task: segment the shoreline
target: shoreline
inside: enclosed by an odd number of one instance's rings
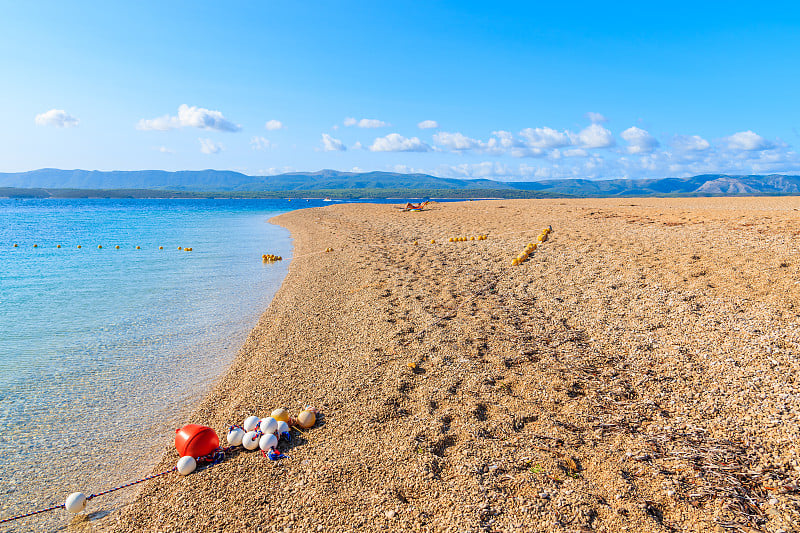
[[[0,493],[5,494],[0,520],[60,504],[73,490],[91,494],[146,476],[160,459],[173,431],[208,393],[218,378],[224,374],[282,281],[288,264],[265,265],[257,258],[266,250],[289,256],[289,231],[264,222],[287,202],[229,203],[200,208],[182,207],[182,202],[118,201],[70,201],[55,207],[39,201],[23,206],[6,205],[2,211],[6,238],[1,248],[7,266],[0,284],[4,284],[3,363],[0,420],[3,430]],[[57,510],[15,522],[14,527],[49,530],[65,524],[71,517]],[[93,510],[99,514],[117,507],[117,496],[129,496],[131,488],[93,500]],[[176,251],[177,245],[194,245],[195,254]]]
[[[737,500],[720,492],[690,504],[694,494],[710,488],[717,456],[677,468],[684,453],[705,457],[705,449],[721,449],[729,468],[745,477],[758,470],[745,489],[724,485],[725,491],[746,490],[774,530],[793,518],[794,489],[768,490],[767,486],[792,486],[798,476],[796,381],[798,342],[796,315],[783,311],[798,298],[792,236],[800,227],[795,215],[800,199],[784,198],[509,200],[437,204],[422,213],[402,213],[385,204],[339,204],[284,213],[271,220],[291,230],[295,248],[286,278],[229,369],[187,422],[210,424],[224,440],[224,429],[251,414],[265,416],[276,406],[296,412],[307,403],[322,408],[324,422],[300,436],[289,450],[291,458],[273,464],[254,453],[236,452],[219,466],[181,478],[169,475],[144,485],[132,503],[92,526],[122,531],[205,528],[284,530],[458,530],[481,528],[528,531],[562,531],[584,526],[607,531],[711,528],[744,518],[729,507]],[[549,224],[555,229],[551,239],[525,264],[512,268],[507,262]],[[489,234],[489,240],[448,244],[447,237]],[[170,444],[155,471],[173,466],[177,456]]]

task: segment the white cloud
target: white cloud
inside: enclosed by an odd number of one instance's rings
[[[433,139],[435,143],[448,149],[454,151],[459,151],[472,150],[481,148],[482,144],[480,141],[467,137],[461,133],[440,132],[433,135]]]
[[[288,173],[293,172],[297,172],[296,168],[288,166],[281,167],[272,167],[265,169],[259,169],[254,175],[268,176]]]
[[[585,148],[604,148],[613,146],[615,143],[614,139],[610,131],[596,123],[594,123],[580,131],[577,135],[577,144]]]
[[[659,142],[645,130],[644,130],[634,126],[623,131],[620,135],[628,143],[627,150],[629,154],[644,154],[653,152],[659,145]]]
[[[78,119],[72,116],[63,110],[56,109],[52,109],[48,111],[35,116],[35,123],[40,126],[50,126],[66,128],[77,126],[79,122]]]
[[[280,121],[273,119],[271,119],[265,123],[265,129],[272,131],[281,129],[285,128],[284,124]]]
[[[548,127],[530,128],[524,129],[516,136],[507,131],[500,130],[492,132],[492,137],[486,142],[468,137],[460,133],[440,132],[433,136],[434,142],[439,146],[450,151],[461,152],[470,151],[495,155],[503,155],[508,154],[514,157],[541,157],[548,156],[552,158],[585,156],[587,148],[606,148],[614,145],[615,141],[610,131],[597,124],[592,124],[577,134],[568,130],[560,131]],[[565,147],[577,147],[573,150],[557,151]],[[645,148],[644,138],[640,147]]]
[[[372,145],[369,149],[374,152],[424,152],[431,151],[431,147],[416,137],[406,138],[396,133],[391,133],[384,137],[380,137],[375,139]]]
[[[417,125],[419,129],[434,129],[439,127],[439,125],[437,121],[431,120],[426,120],[419,122]]]
[[[334,138],[326,133],[322,133],[322,139],[323,151],[345,151],[346,149],[343,143],[339,140]]]
[[[375,119],[361,119],[358,124],[358,128],[379,128],[389,126],[389,124],[383,121]]]
[[[500,130],[492,132],[493,138],[490,139],[487,144],[488,144],[489,148],[508,149],[512,148],[515,144],[514,138],[512,133],[507,131]]]
[[[708,141],[697,135],[687,136],[679,135],[674,138],[672,144],[675,149],[680,151],[695,152],[700,152],[710,149],[710,144]]]
[[[250,144],[253,150],[264,150],[270,148],[274,146],[269,140],[264,137],[260,136],[253,136],[250,141]]]
[[[595,112],[588,112],[584,115],[594,124],[604,123],[609,120],[603,115],[599,113]]]
[[[170,149],[165,146],[160,146],[154,149],[158,151],[158,152],[166,154],[175,154],[174,150]]]
[[[214,141],[208,138],[198,138],[201,146],[200,151],[205,154],[214,154],[218,153],[223,150],[224,150],[224,146],[222,144],[214,142]]]
[[[241,126],[235,124],[226,119],[220,112],[183,104],[179,107],[177,116],[166,115],[152,119],[141,119],[137,125],[137,129],[149,131],[148,130],[166,131],[186,127],[195,127],[201,129],[234,132],[241,130]]]
[[[754,132],[752,131],[748,130],[746,131],[738,132],[724,139],[729,149],[740,151],[754,151],[765,150],[773,147],[773,144]]]
[[[520,137],[522,137],[524,145],[529,148],[544,150],[568,146],[572,143],[571,134],[566,131],[562,132],[546,127],[540,128],[529,128],[523,129],[520,133]]]
[[[441,176],[461,178],[480,178],[493,179],[499,177],[506,177],[512,174],[511,169],[506,165],[498,162],[490,161],[475,163],[465,163],[457,165],[442,165],[438,166],[433,174]]]
[[[386,122],[376,119],[369,119],[363,118],[359,120],[349,117],[344,119],[343,124],[346,126],[356,126],[360,128],[378,128],[390,126],[390,124]]]
[[[510,154],[514,157],[520,158],[525,157],[535,158],[540,157],[547,155],[547,151],[543,149],[538,148],[516,147],[511,149]]]
[[[431,171],[428,171],[403,164],[396,164],[388,168],[390,168],[393,172],[408,174],[431,174]]]
[[[507,165],[501,161],[490,161],[476,164],[438,165],[431,174],[446,177],[473,178],[485,177],[502,180],[540,180],[566,178],[594,179],[684,177],[702,174],[746,174],[797,173],[800,169],[800,155],[787,144],[777,140],[772,143],[773,148],[758,150],[742,150],[735,152],[714,149],[702,138],[690,137],[678,140],[696,150],[663,150],[657,148],[648,153],[626,154],[622,152],[607,152],[602,155],[580,147],[556,148],[546,153],[548,159],[542,159],[533,164]]]

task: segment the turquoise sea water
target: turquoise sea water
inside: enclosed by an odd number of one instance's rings
[[[289,232],[266,222],[273,215],[296,208],[323,205],[321,201],[228,200],[0,200],[0,496],[0,518],[63,502],[69,491],[98,492],[148,472],[185,418],[190,406],[226,368],[285,277],[292,249]],[[16,524],[20,531],[66,523],[71,518],[61,509],[39,519]],[[264,252],[284,256],[284,262],[263,265],[261,256]],[[115,499],[91,501],[94,510],[113,508]]]

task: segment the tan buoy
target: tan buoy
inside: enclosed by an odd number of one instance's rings
[[[304,410],[299,413],[297,420],[297,424],[304,429],[308,429],[314,426],[316,419],[316,415],[314,411],[308,410]]]
[[[288,424],[289,418],[289,413],[286,409],[282,408],[277,408],[271,413],[271,417],[275,419],[276,421],[281,422],[287,422]]]

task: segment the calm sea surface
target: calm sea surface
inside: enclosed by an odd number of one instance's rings
[[[320,201],[222,200],[0,200],[0,497],[0,518],[60,503],[70,491],[98,492],[147,473],[174,436],[174,428],[184,423],[189,407],[227,367],[285,277],[292,249],[289,232],[266,222],[272,215],[298,208],[325,204]],[[66,511],[60,510],[14,525],[20,531],[58,527],[71,520]],[[120,501],[106,496],[90,502],[89,510],[99,515]],[[261,256],[264,252],[284,256],[284,262],[263,265]]]

